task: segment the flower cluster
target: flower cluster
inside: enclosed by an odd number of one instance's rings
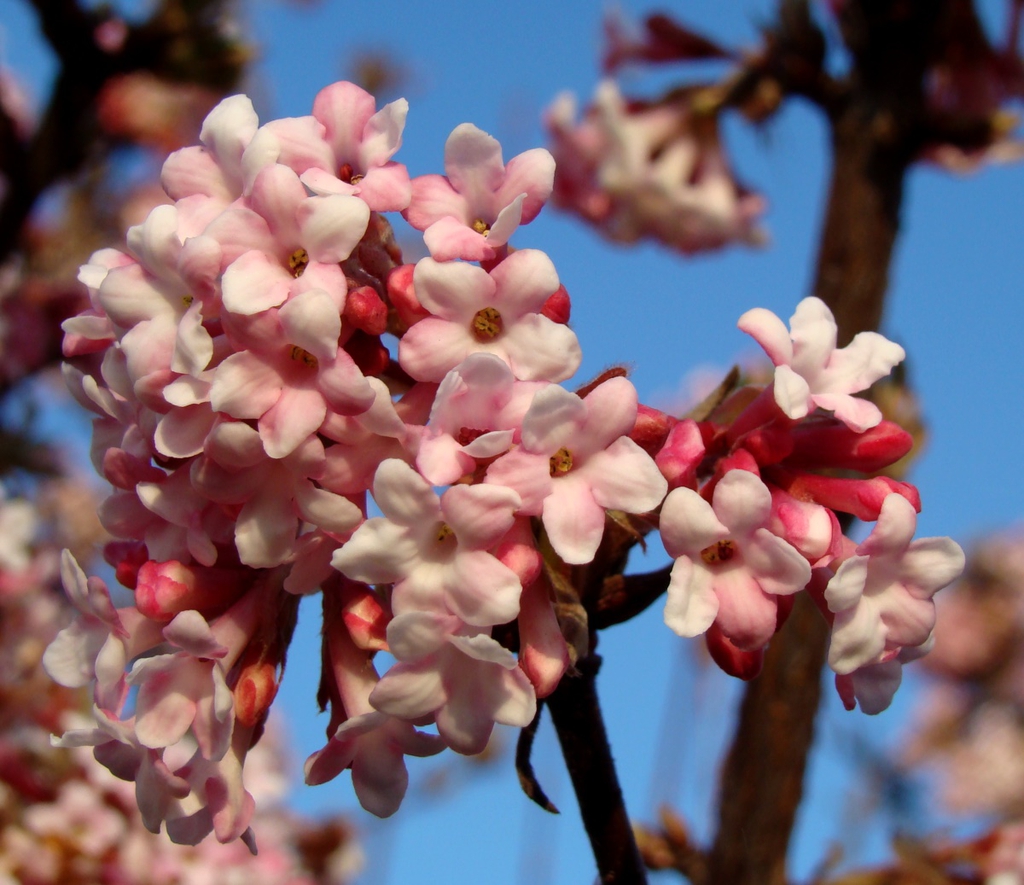
[[[221,881],[246,881],[256,885],[341,885],[357,873],[362,856],[349,827],[340,819],[315,823],[285,812],[280,805],[287,785],[286,752],[274,723],[251,757],[248,775],[250,788],[260,799],[261,852],[254,858],[240,841],[227,847],[204,844],[195,847],[174,845],[148,832],[135,801],[133,785],[114,776],[86,750],[66,751],[49,745],[51,730],[82,725],[85,693],[55,686],[39,665],[44,650],[67,619],[67,605],[59,590],[59,555],[53,544],[69,544],[87,550],[101,534],[89,490],[68,480],[46,480],[37,488],[36,503],[12,497],[0,501],[0,693],[4,699],[0,719],[0,883],[37,885],[58,881],[74,885],[113,885],[130,881],[142,885],[199,885],[210,881],[210,869],[216,869]]]
[[[204,122],[200,147],[181,149],[166,161],[162,179],[170,199],[128,234],[128,251],[101,250],[80,271],[92,308],[66,324],[67,381],[95,416],[93,458],[115,490],[100,510],[105,525],[118,539],[105,550],[120,582],[135,592],[132,604],[118,607],[103,581],[87,577],[68,553],[61,564],[66,591],[80,614],[46,652],[47,670],[65,686],[93,685],[96,725],[65,734],[65,746],[89,746],[116,775],[134,781],[146,825],[180,842],[252,840],[253,799],[242,772],[277,690],[300,595],[321,592],[323,608],[323,668],[318,699],[330,712],[326,744],[306,761],[306,782],[323,783],[348,768],[362,806],[383,817],[397,810],[408,785],[404,756],[481,752],[496,723],[525,728],[585,647],[566,642],[553,599],[572,588],[573,570],[620,570],[626,549],[656,527],[675,561],[665,619],[682,636],[704,634],[727,670],[748,676],[798,590],[809,589],[834,625],[830,657],[844,697],[878,710],[893,688],[892,670],[926,646],[933,622],[932,594],[960,571],[960,550],[948,539],[912,541],[918,498],[913,487],[883,478],[837,479],[816,469],[877,470],[906,453],[909,437],[854,395],[888,372],[903,351],[880,336],[867,335],[838,350],[832,316],[816,298],[802,302],[790,331],[762,310],[747,314],[740,325],[761,341],[778,368],[771,387],[736,390],[701,420],[679,420],[642,405],[624,370],[611,370],[574,393],[562,385],[581,365],[580,343],[568,325],[570,300],[547,254],[509,245],[518,226],[532,221],[553,191],[554,162],[546,150],[527,151],[505,164],[497,141],[468,123],[456,128],[445,145],[445,174],[412,179],[396,160],[408,106],[401,100],[378,110],[371,95],[339,82],[319,93],[310,116],[259,123],[246,97],[226,98]],[[422,233],[431,256],[404,265],[384,213],[399,212]],[[834,509],[879,522],[860,547],[842,537]],[[374,657],[386,649],[395,663],[381,675]]]
[[[612,79],[599,84],[594,101],[580,116],[571,94],[561,94],[547,112],[546,120],[559,170],[555,183],[554,198],[559,205],[578,214],[613,240],[632,242],[647,236],[686,253],[715,249],[737,241],[755,246],[764,242],[765,233],[756,226],[766,207],[764,199],[735,181],[722,145],[715,116],[699,111],[696,91],[684,91],[657,102],[626,100]]]
[[[901,765],[933,771],[939,780],[938,798],[944,808],[958,814],[994,816],[1019,822],[1024,815],[1024,728],[1024,696],[1021,679],[1024,657],[1021,644],[1024,621],[1024,536],[1019,529],[989,537],[973,548],[965,574],[940,599],[935,652],[927,659],[928,685],[917,708],[913,731],[900,756]]]

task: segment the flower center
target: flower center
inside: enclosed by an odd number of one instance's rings
[[[356,185],[366,176],[356,172],[351,164],[346,163],[339,166],[338,178],[344,182]]]
[[[309,368],[314,369],[318,368],[318,361],[316,357],[303,348],[297,345],[292,345],[290,349],[290,358],[295,361],[300,362]]]
[[[573,469],[573,455],[566,447],[562,447],[554,454],[549,458],[550,472],[550,476],[555,477],[565,475]]]
[[[472,222],[471,226],[474,231],[486,237],[489,233],[489,225],[481,219],[477,218]]]
[[[503,330],[503,324],[500,312],[495,307],[485,307],[474,315],[471,326],[473,333],[478,340],[483,342],[497,337]]]
[[[194,296],[190,294],[186,294],[182,296],[182,302],[186,308],[191,306],[194,301]]]
[[[458,432],[455,438],[459,445],[464,446],[468,445],[475,440],[489,431],[485,430],[466,427],[462,427]]]
[[[292,275],[296,278],[300,277],[304,272],[310,261],[308,253],[304,248],[299,247],[288,257],[288,265]]]
[[[737,552],[737,548],[735,542],[730,539],[725,539],[720,541],[716,542],[701,550],[700,555],[703,561],[709,565],[713,565],[727,562],[733,558]]]

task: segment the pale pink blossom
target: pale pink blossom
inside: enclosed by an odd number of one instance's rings
[[[337,264],[348,257],[366,231],[370,210],[362,200],[348,195],[310,196],[292,169],[276,164],[263,168],[256,177],[250,198],[246,204],[234,204],[208,226],[199,241],[214,240],[220,249],[224,308],[233,313],[251,315],[282,304],[291,296],[313,288],[325,288],[334,298],[343,299],[346,292],[345,278]]]
[[[347,82],[337,82],[326,87],[317,94],[313,106],[313,115],[324,127],[324,136],[333,154],[333,166],[323,168],[311,167],[301,174],[302,182],[316,194],[355,193],[373,210],[378,212],[399,211],[407,208],[413,193],[406,167],[391,159],[401,146],[402,135],[408,110],[408,103],[404,98],[391,102],[378,111],[372,95],[354,84]]]
[[[279,308],[266,309],[260,316],[235,319],[233,338],[244,348],[226,358],[214,370],[210,393],[211,407],[236,419],[255,419],[267,454],[278,460],[292,453],[320,427],[329,412],[352,415],[368,410],[376,395],[346,351],[339,344],[342,326],[338,300],[322,289],[312,289],[295,296]]]
[[[463,754],[477,754],[485,748],[495,723],[523,727],[531,722],[536,712],[536,697],[530,681],[518,665],[514,655],[485,633],[464,626],[452,615],[415,611],[396,617],[388,627],[388,644],[398,661],[382,678],[370,695],[369,701],[379,712],[414,721],[433,714],[440,736],[451,749]]]
[[[875,715],[887,709],[902,681],[903,666],[928,654],[934,645],[934,633],[920,646],[906,646],[894,657],[879,663],[865,665],[846,675],[836,675],[835,680],[838,693],[846,708],[851,711],[857,705],[867,715]]]
[[[613,239],[630,242],[649,236],[686,253],[722,247],[730,242],[762,243],[765,237],[755,224],[766,208],[763,199],[742,189],[732,176],[712,118],[705,119],[698,129],[687,97],[655,104],[626,101],[612,80],[599,85],[593,106],[578,120],[575,100],[568,94],[560,96],[546,114],[557,166],[554,190],[555,203],[578,212]]]
[[[962,548],[949,538],[928,538],[912,540],[917,520],[914,508],[902,495],[892,494],[885,499],[877,523],[869,536],[839,568],[825,590],[825,600],[835,616],[828,656],[831,668],[842,676],[868,664],[880,663],[893,657],[904,647],[922,645],[935,627],[935,607],[931,596],[960,575],[966,562]]]
[[[333,731],[328,729],[329,740],[326,746],[309,757],[305,764],[306,783],[314,785],[331,780],[346,768],[351,768],[353,786],[362,807],[380,817],[388,817],[398,809],[408,786],[408,775],[403,755],[430,756],[441,751],[445,746],[438,736],[418,731],[410,722],[373,710],[368,698],[379,680],[371,659],[365,650],[357,647],[343,619],[328,617],[338,613],[334,608],[334,602],[325,596],[325,651],[323,683],[330,693]]]
[[[765,308],[756,308],[746,312],[739,320],[738,327],[756,339],[776,367],[773,387],[776,404],[788,417],[795,420],[805,417],[816,407],[830,410],[853,430],[860,432],[875,426],[883,419],[878,407],[866,400],[852,395],[864,390],[891,371],[905,356],[905,349],[875,332],[860,332],[845,348],[836,348],[838,328],[832,313],[824,302],[814,296],[801,301],[791,319],[789,331],[779,318]]]
[[[523,420],[521,444],[494,462],[487,471],[486,482],[514,489],[522,498],[521,514],[541,516],[546,533],[556,553],[567,563],[580,564],[591,561],[603,537],[606,510],[612,509],[641,514],[657,508],[669,486],[652,458],[627,436],[636,421],[637,395],[632,383],[620,376],[606,381],[582,398],[554,384],[542,389],[536,395]]]
[[[439,387],[416,457],[416,465],[423,476],[436,485],[451,483],[474,470],[478,459],[491,459],[507,451],[515,439],[523,418],[540,384],[516,381],[511,370],[505,362],[493,354],[477,353],[468,356],[462,363],[447,374]]]
[[[404,215],[412,226],[425,232],[424,239],[434,259],[444,261],[459,258],[476,261],[495,258],[519,225],[531,222],[551,194],[555,166],[551,154],[543,149],[533,149],[518,155],[505,166],[497,139],[465,122],[454,129],[445,145],[445,176],[427,174],[412,181],[412,200]]]
[[[812,577],[809,563],[793,546],[767,529],[771,519],[771,492],[757,476],[744,470],[730,470],[715,486],[711,504],[690,488],[677,488],[668,495],[662,508],[659,527],[666,550],[675,559],[665,609],[665,623],[681,636],[690,637],[705,633],[714,622],[740,650],[755,650],[763,647],[777,630],[777,596],[793,594],[804,588]]]
[[[254,568],[270,568],[292,560],[301,540],[300,531],[304,522],[312,523],[328,533],[343,534],[355,527],[363,517],[360,508],[345,497],[318,487],[315,482],[325,467],[324,448],[318,437],[311,436],[288,455],[279,459],[271,459],[266,454],[258,432],[243,422],[221,424],[210,436],[205,455],[192,467],[192,481],[199,492],[217,503],[239,508],[234,527],[234,540],[240,561]]]
[[[242,154],[258,129],[258,118],[248,97],[240,94],[223,99],[206,117],[200,135],[201,146],[186,147],[170,155],[163,165],[161,181],[169,196],[175,200],[201,194],[223,208],[241,195],[243,183],[242,166]]]
[[[119,714],[128,692],[124,671],[126,663],[136,656],[158,645],[162,640],[158,625],[145,618],[133,607],[115,609],[106,584],[98,577],[87,577],[70,552],[66,550],[61,555],[61,574],[64,588],[69,600],[79,613],[75,621],[58,633],[44,653],[42,663],[50,677],[62,685],[74,688],[85,686],[95,681],[95,696],[97,704],[103,709]]]
[[[573,375],[583,358],[576,335],[565,325],[553,322],[541,313],[548,298],[558,289],[559,281],[553,263],[543,252],[528,249],[515,252],[488,273],[478,266],[460,262],[440,263],[428,257],[417,263],[414,278],[418,300],[432,315],[412,326],[399,341],[399,363],[416,380],[439,382],[472,352],[493,353],[508,363],[517,379],[533,381],[561,381]]]
[[[489,552],[513,525],[513,512],[520,506],[519,496],[510,489],[491,485],[453,486],[439,498],[427,481],[401,460],[386,460],[379,467],[373,485],[373,497],[384,516],[368,519],[334,555],[333,566],[350,578],[369,583],[395,583],[391,602],[396,615],[417,610],[452,611],[468,624],[484,626],[506,623],[517,617],[521,587],[518,576]]]

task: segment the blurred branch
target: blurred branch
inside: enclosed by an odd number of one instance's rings
[[[928,1],[849,0],[842,12],[843,34],[855,62],[838,101],[824,104],[832,133],[833,168],[813,290],[834,311],[840,346],[859,332],[880,327],[891,261],[899,225],[905,175],[920,146],[918,134],[925,115],[924,77],[938,21],[948,3]],[[718,830],[709,859],[709,881],[743,885],[781,885],[786,882],[786,853],[803,790],[803,778],[813,736],[829,630],[809,598],[799,597],[790,618],[769,648],[761,676],[747,685],[732,744],[722,773]]]
[[[24,224],[40,195],[53,184],[78,172],[103,141],[96,119],[96,101],[104,85],[115,75],[146,70],[171,78],[206,84],[226,91],[236,81],[246,57],[221,28],[226,0],[168,0],[146,22],[131,27],[111,17],[107,10],[85,10],[72,0],[32,0],[42,31],[58,59],[59,71],[47,109],[28,144],[18,140],[12,121],[5,114],[0,117],[0,170],[8,181],[7,193],[0,209],[0,263],[17,249]],[[115,28],[113,37],[101,38],[101,28]],[[123,39],[115,32],[123,27]]]
[[[594,629],[604,629],[629,620],[641,613],[665,593],[667,589],[672,565],[651,573],[627,575],[615,574],[605,580],[591,616],[591,624]]]
[[[596,678],[601,659],[592,653],[577,662],[578,675],[566,675],[547,701],[598,868],[600,882],[606,885],[641,885],[646,882],[645,869],[634,839],[610,749],[596,690]]]

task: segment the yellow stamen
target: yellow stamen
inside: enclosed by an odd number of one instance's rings
[[[500,312],[495,307],[487,307],[478,311],[474,316],[471,327],[474,334],[478,340],[485,341],[495,338],[503,331],[503,324]]]
[[[481,219],[478,218],[472,222],[471,226],[474,231],[481,234],[486,237],[489,233],[489,225]]]
[[[711,565],[727,562],[733,558],[737,552],[737,548],[735,542],[730,539],[725,539],[714,543],[703,549],[700,554],[701,558],[706,564]]]
[[[447,523],[441,522],[438,526],[436,534],[436,540],[439,544],[444,542],[454,536],[454,531]]]
[[[318,361],[316,357],[303,348],[297,345],[292,345],[290,352],[290,358],[295,361],[300,361],[306,366],[314,369],[318,367]]]
[[[567,448],[562,447],[553,455],[549,458],[550,474],[553,477],[564,475],[571,471],[573,467],[573,455]]]
[[[303,274],[310,261],[308,253],[304,248],[299,247],[289,256],[288,265],[294,277],[297,278]]]

